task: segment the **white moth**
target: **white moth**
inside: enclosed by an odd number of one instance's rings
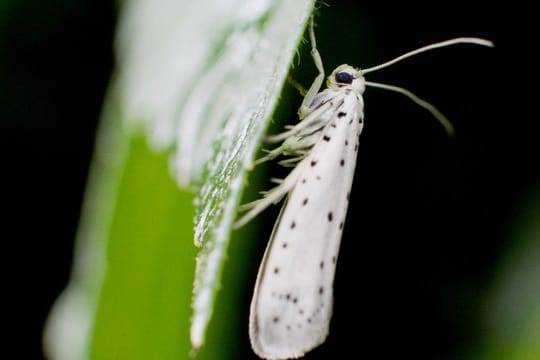
[[[348,204],[364,117],[362,96],[366,85],[401,92],[432,113],[450,133],[454,130],[445,117],[434,107],[403,88],[365,81],[364,74],[374,71],[416,54],[436,48],[461,43],[470,43],[492,47],[492,42],[476,38],[458,38],[426,46],[405,54],[381,65],[363,70],[347,65],[339,65],[327,79],[327,89],[320,91],[324,76],[322,61],[316,47],[312,18],[310,29],[311,52],[319,74],[308,91],[299,110],[300,122],[283,133],[267,137],[270,142],[284,142],[256,163],[272,159],[280,155],[291,156],[280,163],[286,166],[296,166],[284,180],[273,180],[279,184],[259,200],[245,205],[241,209],[250,211],[237,221],[236,227],[242,226],[271,204],[279,202],[286,194],[287,198],[275,225],[259,271],[250,310],[249,333],[253,350],[260,358],[271,359],[297,358],[324,342],[329,330],[333,299],[332,295],[335,270]]]

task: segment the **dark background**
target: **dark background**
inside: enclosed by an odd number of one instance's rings
[[[458,135],[449,139],[429,114],[401,96],[375,89],[366,90],[366,125],[362,136],[356,175],[335,284],[336,301],[331,334],[326,344],[313,352],[313,358],[325,358],[340,351],[351,354],[376,354],[379,359],[412,354],[417,359],[451,359],[482,340],[482,327],[478,321],[482,293],[490,283],[492,272],[508,243],[516,211],[539,185],[537,125],[533,52],[536,42],[528,10],[517,3],[498,5],[490,1],[414,2],[331,2],[329,7],[321,6],[316,36],[327,72],[341,63],[370,67],[419,46],[457,36],[481,36],[495,41],[495,50],[463,45],[423,55],[369,76],[370,80],[404,86],[436,105],[452,120]],[[117,9],[108,1],[61,0],[53,2],[12,0],[0,6],[0,131],[7,169],[2,172],[5,210],[3,238],[7,285],[3,293],[11,304],[5,307],[9,320],[7,351],[15,350],[19,358],[41,358],[41,329],[50,306],[67,283],[71,265],[73,245],[96,128],[113,63],[112,44]],[[316,74],[305,51],[293,76],[306,85]],[[246,344],[246,358],[251,353]]]
[[[4,263],[7,286],[2,292],[10,304],[4,307],[8,317],[7,338],[2,353],[21,359],[42,359],[41,340],[44,321],[52,304],[67,283],[72,261],[73,247],[94,140],[97,123],[113,63],[112,44],[115,16],[115,10],[111,1],[95,0],[23,1],[11,0],[2,4],[0,26],[0,132],[5,168],[2,172],[4,207],[3,221],[6,230],[2,238]]]

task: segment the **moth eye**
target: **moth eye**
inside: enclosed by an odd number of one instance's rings
[[[353,80],[353,75],[349,73],[345,72],[340,72],[335,75],[335,79],[337,83],[351,84]]]

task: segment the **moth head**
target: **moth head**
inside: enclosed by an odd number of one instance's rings
[[[327,87],[331,89],[337,89],[345,87],[348,87],[361,93],[365,90],[365,81],[363,76],[361,70],[345,64],[344,64],[337,67],[327,79]]]

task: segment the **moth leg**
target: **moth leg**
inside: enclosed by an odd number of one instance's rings
[[[319,130],[309,135],[294,135],[287,137],[281,145],[270,151],[266,151],[266,155],[256,160],[252,165],[257,165],[267,161],[272,160],[281,155],[290,156],[294,156],[294,158],[282,161],[281,163],[289,166],[298,162],[305,157],[308,152],[315,144],[320,136],[319,135]]]
[[[284,153],[283,152],[283,148],[280,146],[270,151],[266,151],[266,155],[258,159],[253,162],[253,166],[255,166],[270,160],[272,160]]]
[[[286,178],[279,182],[277,186],[264,193],[263,198],[243,205],[239,207],[239,211],[248,211],[244,215],[233,224],[233,228],[237,229],[246,224],[269,206],[277,203],[294,188],[303,170],[300,163],[296,168],[293,169]]]
[[[315,65],[319,73],[312,84],[308,90],[300,107],[298,113],[301,121],[303,119],[312,111],[311,106],[314,98],[319,92],[325,77],[324,69],[322,61],[320,54],[317,49],[315,36],[314,29],[314,17],[312,16],[310,22],[309,33],[311,45],[311,55],[313,59]]]
[[[298,82],[291,76],[289,75],[287,78],[288,83],[292,86],[300,93],[302,97],[305,97],[307,93],[307,89],[306,89]]]

